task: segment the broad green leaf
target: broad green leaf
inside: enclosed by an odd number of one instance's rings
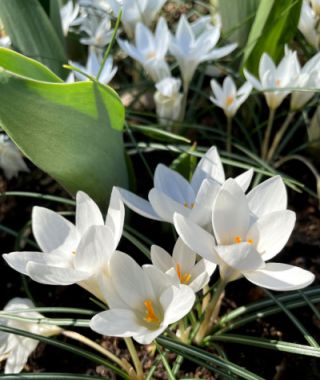
[[[193,145],[189,150],[188,152],[184,152],[182,153],[171,163],[170,168],[178,172],[183,176],[189,181],[191,180],[192,176],[197,164],[197,157],[192,154],[195,150],[197,145]]]
[[[62,78],[66,76],[67,72],[62,66],[67,60],[63,45],[56,32],[45,11],[38,0],[0,0],[0,17],[6,32],[9,36],[15,49],[26,55],[43,63],[51,69]]]
[[[11,73],[4,70],[0,73],[0,123],[3,128],[28,158],[63,185],[70,193],[74,194],[80,189],[86,192],[104,208],[113,185],[127,187],[127,171],[124,156],[122,131],[124,120],[124,109],[117,95],[110,88],[94,82],[81,82],[72,84],[48,83],[15,76]]]
[[[221,17],[222,25],[222,29],[223,35],[227,37],[231,41],[237,43],[239,47],[243,47],[247,41],[250,29],[253,23],[260,0],[218,0],[218,11]]]
[[[45,66],[37,61],[26,57],[10,49],[0,48],[0,67],[6,70],[19,75],[29,78],[41,81],[52,82],[56,83],[63,82],[60,78],[49,69]]]
[[[251,72],[256,74],[261,56],[263,52],[267,52],[277,63],[282,56],[284,51],[284,45],[292,39],[296,32],[301,10],[302,0],[261,0],[257,12],[255,19],[250,32],[243,59],[243,65]]]

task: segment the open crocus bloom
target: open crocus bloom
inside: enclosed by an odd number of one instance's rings
[[[109,291],[104,295],[107,301],[110,309],[94,316],[90,323],[90,327],[95,331],[104,335],[123,337],[131,337],[141,344],[149,344],[166,329],[169,324],[179,321],[182,318],[191,310],[195,300],[194,292],[188,286],[182,285],[176,286],[171,284],[170,278],[156,268],[149,265],[142,268],[129,256],[121,252],[117,252],[110,260],[110,271],[112,275],[108,285],[105,289]],[[111,290],[114,294],[110,296]]]
[[[172,256],[159,246],[153,245],[151,248],[151,256],[152,264],[163,272],[168,274],[173,279],[176,284],[184,284],[190,286],[193,291],[197,292],[203,288],[209,282],[210,278],[216,267],[216,265],[208,260],[202,259],[196,262],[196,253],[188,248],[180,237],[174,247]]]
[[[88,57],[87,62],[85,67],[75,62],[71,62],[73,66],[78,68],[87,74],[97,78],[97,74],[98,75],[102,61],[102,57],[97,54],[94,49],[90,48]],[[111,56],[109,56],[106,61],[102,70],[98,81],[104,84],[108,84],[113,78],[117,71],[117,67],[113,67],[113,60]],[[76,71],[75,70],[74,76],[80,81],[85,81],[89,80],[87,77]]]
[[[274,109],[278,108],[284,99],[292,90],[285,91],[285,90],[278,91],[275,89],[284,89],[288,87],[293,87],[299,71],[298,70],[296,52],[288,51],[288,55],[287,53],[276,67],[273,61],[267,53],[263,53],[260,60],[259,67],[259,77],[260,81],[253,76],[248,71],[244,70],[244,74],[246,78],[252,85],[256,89],[260,91],[264,91],[265,98],[270,109]]]
[[[151,189],[148,196],[149,202],[138,196],[124,189],[119,189],[123,200],[127,206],[141,215],[151,219],[166,221],[173,224],[173,215],[176,212],[190,218],[197,224],[206,225],[210,222],[212,204],[222,183],[226,180],[222,164],[216,148],[212,147],[206,153],[199,162],[193,175],[190,183],[178,173],[174,171],[162,164],[157,165],[154,176],[154,188]],[[252,168],[235,178],[245,192],[249,185],[253,174]]]
[[[66,285],[77,283],[96,296],[101,299],[100,283],[108,268],[108,263],[116,248],[121,238],[124,218],[124,207],[117,189],[113,188],[107,216],[105,223],[98,207],[90,197],[82,192],[77,192],[76,219],[75,226],[57,213],[45,208],[34,207],[32,217],[32,226],[34,235],[39,246],[43,252],[14,252],[2,255],[11,267],[19,272],[29,276],[34,280],[43,284]]]
[[[182,216],[176,214],[174,218],[175,226],[180,236],[189,247],[206,259],[218,264],[223,281],[228,282],[235,280],[243,276],[255,284],[273,290],[286,291],[298,289],[308,286],[314,279],[314,275],[310,272],[294,266],[280,263],[265,263],[266,260],[270,260],[280,252],[287,242],[295,224],[295,213],[288,210],[271,211],[259,217],[251,212],[248,198],[234,180],[228,179],[222,187],[214,203],[212,214],[212,224],[215,238],[209,233]],[[256,196],[259,195],[256,189]]]
[[[121,48],[131,57],[141,63],[145,70],[156,83],[164,78],[172,76],[171,75],[169,67],[165,59],[169,44],[169,32],[167,24],[164,18],[162,16],[157,23],[156,30],[154,36],[151,32],[144,24],[140,23],[137,24],[135,30],[135,46],[128,42],[120,39],[117,40]]]
[[[248,82],[247,82],[237,90],[237,89],[233,80],[229,75],[224,79],[222,87],[220,86],[218,82],[213,79],[210,82],[214,97],[210,97],[210,99],[214,104],[223,109],[224,113],[228,118],[232,118],[235,114],[239,108],[249,96],[252,89],[252,85]]]
[[[29,356],[35,349],[39,342],[30,338],[4,332],[0,332],[0,355],[3,355],[7,357],[4,373],[6,374],[11,373],[20,373],[27,361]],[[58,326],[52,325],[39,324],[34,322],[24,322],[16,320],[11,320],[1,319],[0,324],[10,327],[45,336],[51,336],[59,334],[61,330]],[[3,309],[9,313],[17,312],[17,315],[22,317],[37,318],[42,318],[44,316],[34,311],[29,311],[27,310],[35,307],[29,299],[21,298],[12,298]]]
[[[206,61],[215,60],[223,57],[229,54],[236,48],[237,44],[231,44],[221,48],[214,49],[220,37],[220,32],[219,28],[209,24],[206,16],[203,22],[198,20],[194,23],[195,27],[191,26],[184,14],[180,17],[175,36],[172,35],[169,48],[171,53],[176,59],[180,68],[184,87],[187,88],[199,64]]]
[[[319,49],[320,35],[318,29],[319,16],[316,12],[309,0],[303,0],[298,27],[300,31],[304,36],[311,46],[312,45],[315,49]]]

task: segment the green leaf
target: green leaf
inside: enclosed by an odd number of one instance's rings
[[[170,168],[176,171],[186,178],[189,182],[191,180],[192,176],[197,164],[197,157],[191,154],[195,151],[197,145],[193,145],[189,150],[190,151],[182,153],[171,163]]]
[[[4,70],[0,74],[0,123],[2,127],[28,158],[63,185],[70,193],[74,194],[79,190],[83,190],[104,208],[113,185],[127,187],[127,173],[123,149],[123,137],[121,132],[124,121],[124,109],[117,95],[110,88],[94,82],[85,82],[70,84],[51,83],[41,82],[15,76],[11,73]]]
[[[202,349],[189,345],[178,342],[166,337],[158,337],[156,341],[161,345],[166,348],[183,356],[184,357],[209,369],[215,371],[215,367],[231,371],[235,375],[239,376],[242,378],[250,380],[264,380],[261,377],[227,360],[221,358],[216,355],[209,353]]]
[[[66,76],[67,72],[62,66],[67,60],[63,45],[47,15],[43,8],[37,0],[0,0],[0,17],[5,29],[6,33],[10,36],[13,46],[22,53],[43,63],[51,69],[58,75],[63,78]]]
[[[101,377],[75,374],[61,373],[18,373],[20,374],[15,374],[1,375],[1,379],[4,380],[21,380],[25,379],[42,380],[95,380],[93,379],[101,380]],[[112,378],[108,378],[104,377],[103,379],[105,380],[109,380]]]
[[[269,339],[261,338],[257,338],[246,336],[234,334],[221,334],[223,335],[213,336],[209,339],[212,341],[227,342],[252,346],[275,350],[285,352],[310,356],[316,357],[320,357],[320,349],[318,348],[308,346],[289,342],[280,341]]]
[[[24,77],[41,81],[51,82],[56,83],[63,82],[60,78],[49,69],[45,66],[37,61],[24,56],[10,49],[0,48],[0,67],[6,70]]]
[[[254,19],[260,0],[219,0],[218,4],[219,14],[221,15],[222,27],[222,31],[225,36],[231,41],[237,43],[239,47],[243,47],[247,41],[251,25],[253,24]]]
[[[275,62],[279,61],[283,54],[285,44],[291,41],[296,32],[301,10],[302,0],[261,0],[257,12],[255,19],[250,32],[243,59],[243,66],[247,68],[253,75],[257,73],[259,63],[261,55],[265,52],[271,56]]]

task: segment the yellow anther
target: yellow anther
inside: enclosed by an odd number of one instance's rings
[[[233,96],[228,96],[226,99],[225,103],[227,107],[231,106],[234,102],[234,100],[235,100]]]
[[[156,315],[153,307],[152,302],[151,300],[145,300],[144,303],[144,305],[146,309],[146,316],[144,319],[145,321],[150,322],[158,322],[159,320],[159,319]]]
[[[76,251],[72,251],[72,254],[75,255],[76,255]]]
[[[181,267],[179,263],[177,263],[175,269],[181,284],[187,284],[189,283],[191,278],[191,274],[190,273],[186,273],[182,274],[181,271]]]
[[[194,206],[194,203],[191,203],[190,206],[187,202],[183,202],[185,203],[183,204],[185,208],[190,208],[191,210]]]
[[[236,243],[241,243],[242,241],[241,237],[239,236],[235,236],[234,241]]]
[[[253,244],[253,239],[249,239],[246,241],[250,244]]]
[[[278,79],[275,81],[276,87],[279,87],[281,85],[281,81],[282,80]]]

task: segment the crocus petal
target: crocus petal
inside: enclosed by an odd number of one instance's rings
[[[171,256],[162,248],[156,245],[152,245],[151,248],[150,255],[151,253],[151,260],[153,264],[154,265],[162,271],[165,272],[174,266],[174,263]]]
[[[109,206],[106,219],[106,224],[111,230],[113,234],[113,245],[110,245],[111,241],[109,242],[110,248],[113,252],[116,248],[121,238],[122,234],[125,214],[124,206],[121,197],[119,190],[114,186],[111,194]]]
[[[172,257],[174,261],[180,265],[183,272],[190,272],[193,267],[194,267],[196,259],[196,253],[189,248],[183,241],[181,238],[178,238],[174,247]]]
[[[212,235],[194,223],[183,216],[184,215],[174,214],[174,224],[177,231],[179,235],[186,245],[191,249],[201,256],[210,261],[214,263],[218,264],[220,260],[216,253],[214,249],[215,245],[215,241]]]
[[[189,287],[185,285],[180,285],[179,287],[175,286],[172,286],[165,291],[163,293],[160,298],[160,302],[163,307],[163,310],[165,310],[165,316],[164,314],[163,324],[168,325],[177,321],[184,317],[191,309],[194,303],[195,299],[195,295],[193,291]]]
[[[33,233],[38,244],[42,251],[49,252],[54,250],[63,244],[72,233],[75,228],[73,224],[57,213],[46,208],[35,206],[32,211],[32,227]]]
[[[149,202],[142,198],[124,189],[120,188],[118,188],[118,189],[125,204],[131,209],[137,213],[143,216],[151,219],[160,221],[161,219],[154,210]]]
[[[252,168],[251,168],[235,178],[235,180],[240,187],[242,188],[243,192],[246,192],[248,188],[250,185],[252,178],[254,172]]]
[[[19,339],[19,343],[15,345],[15,346],[11,351],[7,360],[4,373],[6,374],[11,373],[20,373],[23,368],[26,363],[27,363],[28,357],[34,350],[38,344],[38,341],[28,338]]]
[[[282,211],[277,211],[263,216],[254,223],[248,232],[247,239],[251,239],[256,247],[257,251],[261,254],[264,261],[271,259],[281,251],[286,244],[291,234],[294,227],[296,218],[295,213],[289,210],[284,210]]]
[[[172,223],[173,221],[173,213],[177,212],[183,215],[188,216],[190,215],[191,209],[187,207],[185,207],[183,203],[181,204],[177,202],[165,194],[161,192],[154,188],[150,190],[148,196],[151,204],[156,213],[161,216],[162,220]]]
[[[43,284],[56,285],[69,285],[74,284],[89,277],[90,275],[89,273],[75,270],[70,268],[64,267],[51,266],[43,264],[33,262],[29,262],[26,268],[27,274],[35,281]]]
[[[76,197],[76,225],[77,229],[81,235],[87,231],[90,226],[95,225],[103,225],[104,223],[103,218],[101,212],[95,202],[85,193],[81,191],[78,191]]]
[[[262,86],[260,82],[258,81],[256,77],[255,77],[251,74],[245,69],[244,70],[244,74],[245,78],[249,81],[254,88],[260,91],[262,90]]]
[[[198,164],[194,173],[191,181],[191,185],[196,193],[197,193],[200,187],[203,180],[207,178],[211,178],[220,183],[221,185],[225,181],[225,177],[224,170],[222,165],[221,160],[216,147],[211,147],[201,159]]]
[[[287,194],[285,186],[281,177],[280,176],[272,177],[255,187],[248,193],[247,198],[250,210],[253,213],[258,217],[260,217],[268,213],[276,211],[285,210],[287,207]]]
[[[110,273],[112,273],[112,280],[116,285],[117,291],[123,301],[127,303],[128,307],[135,309],[139,304],[143,304],[144,300],[149,299],[154,299],[154,292],[149,278],[138,264],[128,255],[118,251],[117,254],[112,256],[110,262]]]
[[[138,324],[136,314],[132,310],[124,309],[112,309],[97,314],[91,319],[90,324],[90,328],[95,331],[103,335],[110,336],[127,337],[131,337],[145,330],[143,326]]]
[[[246,271],[255,270],[264,266],[264,262],[259,254],[256,250],[251,244],[247,243],[236,243],[238,244],[226,245],[220,245],[216,246],[216,251],[222,260],[229,266],[241,272]]]
[[[137,341],[138,343],[143,344],[151,344],[154,339],[158,337],[161,333],[165,331],[167,327],[167,325],[162,325],[161,327],[155,330],[151,330],[145,329],[145,331],[141,333],[134,336],[133,339]]]
[[[75,253],[74,263],[77,270],[87,272],[93,275],[98,274],[98,272],[104,269],[103,266],[107,266],[112,254],[114,253],[114,239],[113,234],[109,227],[105,226],[91,226],[87,231],[82,238],[77,249]]]
[[[247,272],[243,274],[249,281],[259,286],[273,290],[282,291],[290,291],[300,289],[305,287],[309,285],[314,281],[315,277],[311,272],[295,266],[279,263],[267,263],[265,267],[262,269],[257,270],[253,272]]]
[[[213,229],[218,243],[224,245],[233,244],[238,236],[242,239],[244,238],[247,232],[249,224],[250,216],[247,200],[243,191],[234,179],[228,179],[224,184],[216,198],[213,208],[212,219]]]
[[[221,58],[229,54],[237,48],[237,44],[235,42],[234,44],[230,44],[223,47],[212,50],[211,52],[202,57],[201,58],[199,61],[202,62],[209,60],[216,60]]]
[[[157,191],[165,194],[177,202],[184,204],[185,202],[189,204],[193,202],[195,197],[195,194],[192,188],[186,179],[182,175],[175,171],[169,168],[162,164],[158,164],[155,171],[154,176],[154,186]]]

